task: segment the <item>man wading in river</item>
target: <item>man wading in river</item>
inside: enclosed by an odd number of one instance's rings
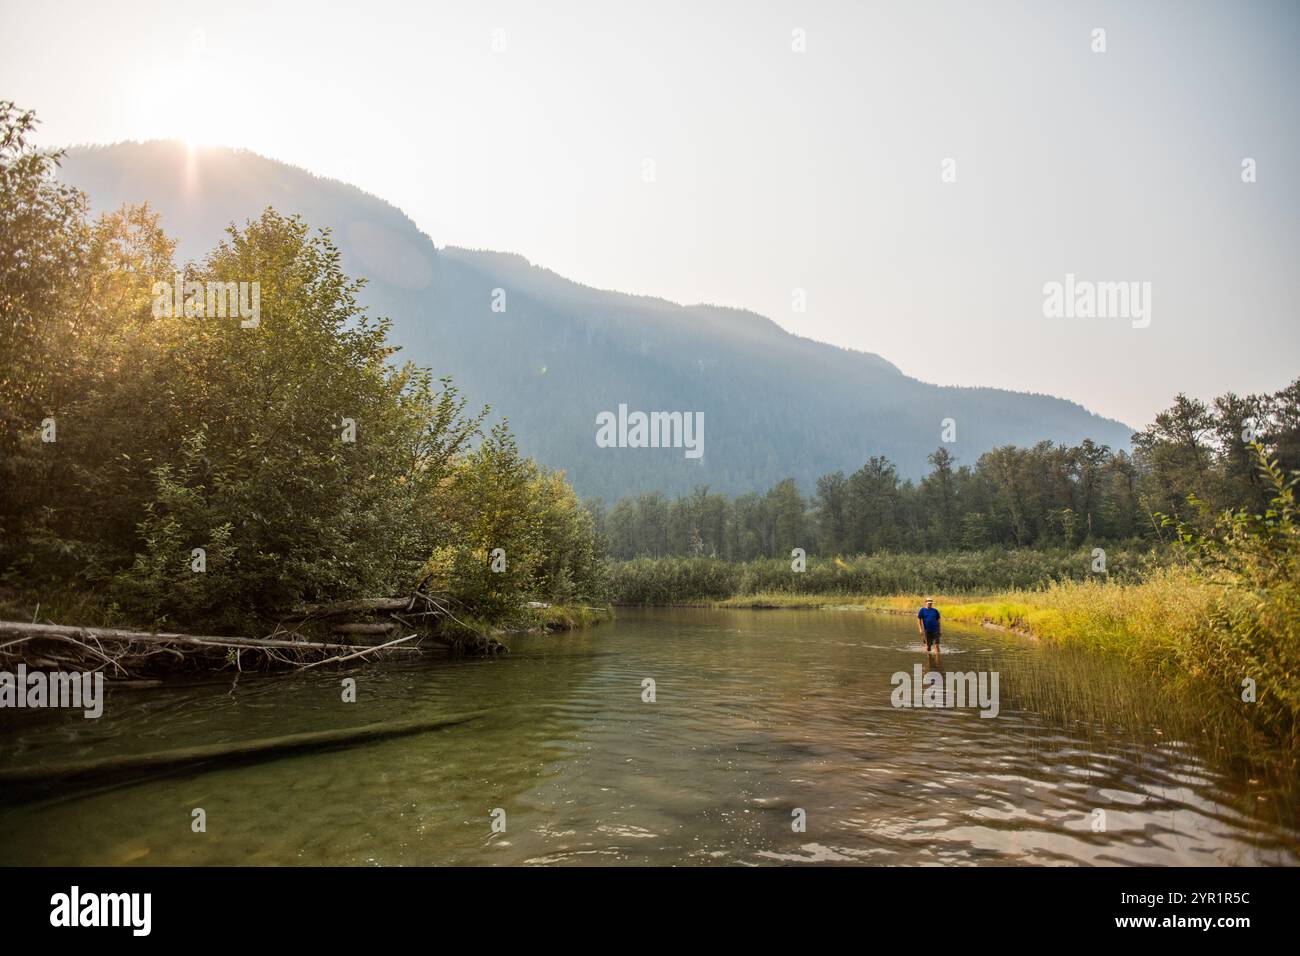
[[[925,638],[927,654],[931,653],[932,647],[934,653],[938,655],[941,634],[940,627],[940,613],[933,605],[933,599],[929,598],[918,612],[918,632]]]

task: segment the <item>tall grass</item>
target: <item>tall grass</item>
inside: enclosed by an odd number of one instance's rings
[[[1261,772],[1272,778],[1292,816],[1300,804],[1300,693],[1300,619],[1284,607],[1291,595],[1255,590],[1191,566],[1155,570],[1139,583],[1059,582],[1039,590],[1011,591],[980,599],[950,598],[940,602],[945,620],[975,623],[987,622],[1027,631],[1043,639],[1053,664],[1026,685],[1038,709],[1088,720],[1164,726],[1166,731],[1189,734],[1248,773]],[[885,607],[915,607],[919,595],[874,602]],[[1131,678],[1118,678],[1109,668],[1118,660]]]

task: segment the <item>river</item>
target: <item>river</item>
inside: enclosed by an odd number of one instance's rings
[[[384,722],[473,716],[472,720],[413,736],[238,765],[209,765],[43,795],[0,794],[0,864],[173,865],[683,864],[1296,864],[1299,838],[1264,821],[1241,782],[1215,768],[1192,742],[1073,725],[1027,709],[1015,694],[1016,677],[1043,649],[1019,636],[951,627],[945,636],[942,670],[1001,675],[998,716],[981,718],[979,708],[896,708],[894,673],[910,674],[924,659],[912,620],[855,611],[623,610],[616,622],[583,632],[512,637],[510,657],[487,661],[430,659],[270,678],[246,675],[165,688],[113,690],[98,721],[65,712],[8,711],[0,724],[0,769]],[[344,703],[341,681],[356,678],[356,702]],[[194,832],[198,808],[206,830]]]

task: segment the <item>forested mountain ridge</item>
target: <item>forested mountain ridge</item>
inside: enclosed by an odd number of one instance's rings
[[[1074,445],[1086,438],[1118,449],[1129,447],[1132,429],[1062,399],[989,388],[949,388],[913,380],[881,357],[792,335],[770,319],[742,310],[706,305],[684,306],[658,299],[589,288],[511,254],[439,247],[397,208],[360,190],[249,152],[208,148],[192,153],[181,143],[155,142],[71,149],[63,162],[62,178],[87,192],[96,212],[143,201],[162,214],[162,226],[179,239],[178,261],[196,257],[218,240],[225,224],[255,218],[267,205],[333,231],[345,272],[368,280],[360,302],[393,321],[392,340],[404,348],[400,356],[452,376],[467,399],[509,419],[523,451],[550,467],[563,468],[580,494],[612,498],[649,489],[679,494],[703,483],[728,494],[766,488],[789,476],[810,492],[819,476],[838,470],[853,471],[874,455],[891,459],[903,477],[921,477],[947,418],[955,420],[956,441],[944,446],[961,462],[973,462],[986,450],[1008,444],[1028,446],[1045,439]],[[597,414],[616,411],[621,403],[633,410],[703,412],[704,455],[690,460],[677,448],[600,448],[595,441]]]

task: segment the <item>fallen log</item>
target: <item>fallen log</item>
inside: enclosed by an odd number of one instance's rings
[[[368,743],[429,732],[463,724],[479,718],[485,711],[431,720],[363,725],[359,727],[302,733],[230,743],[213,744],[136,754],[124,754],[63,763],[0,768],[0,799],[11,796],[14,788],[83,785],[107,779],[119,784],[126,778],[139,774],[190,769],[203,772],[230,764],[256,762],[314,751],[345,748]]]
[[[384,635],[397,630],[397,623],[390,622],[388,623],[340,623],[332,626],[332,632],[342,634],[375,635]]]
[[[85,636],[101,640],[178,644],[194,646],[233,648],[282,648],[304,650],[355,650],[354,645],[334,643],[267,638],[248,638],[217,636],[203,636],[166,632],[146,632],[126,629],[0,621],[0,636],[16,637],[20,640],[0,645],[0,649],[34,638],[47,638],[76,640]],[[402,650],[417,651],[417,647]]]

